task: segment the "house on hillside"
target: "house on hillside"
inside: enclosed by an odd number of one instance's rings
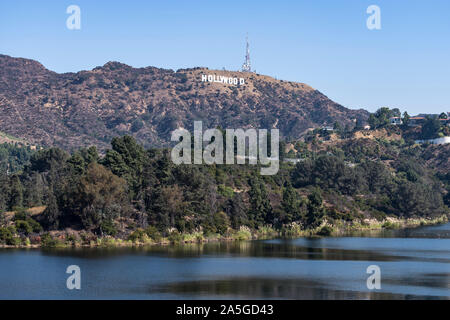
[[[402,125],[403,123],[401,117],[391,117],[390,119],[389,117],[389,121],[391,125]]]

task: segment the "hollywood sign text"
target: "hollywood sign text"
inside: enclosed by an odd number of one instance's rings
[[[220,83],[232,85],[243,85],[245,84],[245,80],[244,78],[230,77],[215,75],[202,75],[202,82],[207,82]]]

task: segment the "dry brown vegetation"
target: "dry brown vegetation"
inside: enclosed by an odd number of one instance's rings
[[[48,70],[36,61],[0,55],[0,130],[39,145],[61,147],[67,150],[83,146],[96,145],[101,149],[107,148],[113,136],[131,134],[146,146],[166,146],[170,140],[170,132],[178,127],[192,129],[194,120],[202,120],[205,127],[242,128],[254,127],[261,128],[278,127],[284,137],[299,138],[308,128],[334,124],[335,120],[347,125],[355,118],[367,119],[368,113],[362,110],[350,110],[332,101],[306,84],[277,80],[268,76],[250,73],[210,70],[203,68],[184,69],[175,71],[152,67],[135,68],[116,62],[110,62],[93,70],[74,73],[58,74]],[[201,74],[211,74],[245,78],[246,85],[240,86],[202,82]]]

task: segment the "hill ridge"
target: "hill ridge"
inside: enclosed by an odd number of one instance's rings
[[[0,130],[39,145],[47,146],[55,145],[68,150],[84,146],[96,145],[101,149],[107,148],[113,136],[131,134],[146,146],[168,146],[170,139],[170,132],[178,127],[191,128],[195,119],[205,121],[204,127],[245,128],[251,127],[270,128],[276,123],[283,137],[298,138],[310,128],[325,125],[331,125],[336,121],[350,125],[357,119],[365,120],[368,116],[368,111],[348,109],[332,101],[319,91],[304,83],[280,80],[264,75],[225,70],[217,70],[201,67],[174,70],[158,68],[152,66],[136,68],[117,61],[110,61],[101,66],[73,73],[57,73],[47,69],[40,63],[34,60],[0,55]],[[244,78],[245,85],[217,83],[201,81],[203,74]]]

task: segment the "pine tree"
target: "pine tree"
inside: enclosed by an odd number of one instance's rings
[[[70,164],[75,173],[75,174],[80,175],[84,174],[86,168],[86,164],[84,159],[79,152],[75,152],[67,162]]]
[[[28,177],[24,184],[24,206],[29,207],[40,206],[43,202],[45,186],[45,183],[41,174],[34,172]]]
[[[299,220],[301,216],[300,209],[300,205],[298,195],[295,190],[292,186],[290,182],[288,181],[283,189],[283,194],[281,204],[281,206],[285,214],[284,223],[290,223]]]
[[[320,225],[325,213],[323,206],[323,200],[320,189],[316,188],[308,197],[308,209],[306,217],[306,223],[309,228],[314,228]]]
[[[0,173],[0,212],[5,211],[8,209],[9,205],[9,200],[10,188],[8,176],[5,174]]]
[[[12,211],[16,207],[22,207],[23,205],[23,187],[21,182],[18,176],[16,175],[15,175],[11,177],[10,182],[10,192],[9,203],[9,207]]]
[[[43,213],[43,224],[46,228],[51,230],[54,229],[58,229],[58,228],[60,224],[60,218],[61,214],[59,209],[58,207],[57,200],[54,194],[52,185],[51,187],[50,185],[49,191],[47,197],[47,206],[44,212]]]
[[[230,218],[232,228],[237,229],[242,225],[246,225],[248,222],[248,218],[246,214],[246,208],[241,195],[240,193],[234,193],[236,194],[232,198],[227,201],[226,208],[226,212]]]
[[[407,112],[406,110],[403,114],[403,117],[402,122],[404,126],[408,126],[408,125],[410,121],[410,117],[408,113]]]
[[[144,164],[147,159],[146,153],[144,148],[136,142],[134,138],[130,136],[125,136],[118,138],[113,138],[112,143],[112,150],[108,150],[105,157],[101,163],[112,171],[116,175],[126,180],[129,186],[131,199],[135,200],[139,199],[141,195],[140,192],[143,182],[142,178],[144,170]],[[95,152],[95,150],[91,150],[91,154]]]
[[[257,177],[251,179],[250,184],[251,187],[249,193],[250,198],[250,202],[249,217],[256,226],[260,226],[264,223],[273,223],[273,212],[265,185],[261,179]]]

